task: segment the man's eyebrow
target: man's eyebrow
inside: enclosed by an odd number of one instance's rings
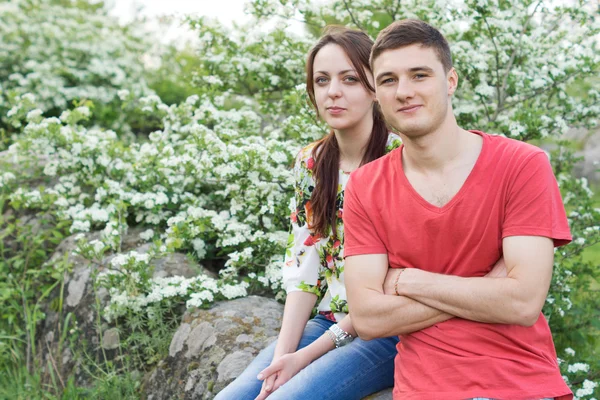
[[[419,66],[408,69],[411,72],[424,71],[429,73],[433,73],[434,72],[432,68],[425,66]]]
[[[376,82],[377,81],[383,77],[385,76],[392,75],[393,75],[393,72],[387,71],[385,72],[379,73],[376,78]]]

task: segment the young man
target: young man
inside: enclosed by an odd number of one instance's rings
[[[447,42],[436,29],[420,21],[406,20],[394,23],[379,34],[371,54],[377,97],[387,121],[400,133],[404,143],[402,147],[354,172],[346,189],[344,206],[346,277],[349,305],[354,325],[360,336],[367,339],[397,335],[401,337],[396,360],[394,399],[459,399],[482,398],[513,399],[572,398],[571,392],[561,377],[549,327],[541,312],[551,281],[554,247],[569,243],[571,237],[559,190],[547,156],[542,150],[522,142],[459,128],[452,111],[451,99],[458,83]]]

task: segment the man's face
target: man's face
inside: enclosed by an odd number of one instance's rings
[[[449,112],[450,102],[450,97],[454,92],[458,78],[453,68],[447,74],[434,49],[416,44],[397,49],[386,50],[375,59],[373,65],[376,87],[376,94],[383,113],[389,124],[399,132],[411,138],[421,137],[435,131],[444,121]]]

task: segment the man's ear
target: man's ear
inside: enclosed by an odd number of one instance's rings
[[[456,90],[458,86],[458,75],[455,69],[456,68],[451,68],[449,72],[447,74],[448,92],[448,96],[452,96]]]

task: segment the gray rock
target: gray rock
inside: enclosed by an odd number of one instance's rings
[[[183,323],[178,329],[175,334],[171,342],[169,350],[169,354],[172,358],[179,352],[183,349],[184,344],[191,330],[191,326],[187,323]]]
[[[68,285],[67,290],[68,294],[66,300],[68,306],[73,307],[77,306],[81,300],[84,294],[86,286],[88,282],[90,276],[91,270],[87,265],[81,265],[73,272],[73,276]]]
[[[144,398],[152,394],[155,400],[163,400],[175,398],[188,399],[210,399],[242,372],[264,346],[276,337],[280,328],[283,306],[274,300],[255,296],[217,303],[210,309],[191,309],[184,315],[182,323],[171,341],[169,356],[144,379]],[[258,348],[248,346],[248,340],[260,342]]]
[[[274,300],[255,296],[216,303],[209,309],[191,309],[184,315],[182,323],[172,339],[168,358],[159,363],[157,367],[146,375],[143,385],[143,397],[158,400],[176,399],[193,400],[210,400],[245,369],[261,350],[276,339],[280,327],[283,310],[283,306]],[[391,389],[368,397],[369,400],[392,400]]]
[[[59,301],[60,287],[50,294],[44,305],[45,320],[41,323],[40,344],[39,365],[46,366],[43,372],[50,374],[49,367],[53,360],[63,360],[58,365],[58,373],[63,377],[73,377],[76,386],[87,386],[92,380],[79,365],[83,356],[100,365],[107,360],[112,361],[118,366],[121,359],[119,350],[120,344],[118,331],[102,320],[102,325],[98,326],[98,317],[97,310],[105,307],[109,299],[109,293],[104,287],[95,292],[92,278],[96,272],[102,272],[109,264],[115,254],[109,254],[99,263],[92,263],[72,252],[76,247],[75,234],[63,240],[46,264],[49,269],[66,259],[72,265],[71,272],[64,275],[64,302]],[[155,276],[167,277],[176,274],[188,277],[196,276],[203,268],[191,262],[185,255],[175,253],[156,261],[154,272]],[[141,253],[149,251],[148,243],[141,241],[138,234],[143,230],[136,228],[128,230],[122,241],[122,251],[126,252],[134,250]],[[75,329],[80,340],[75,341],[66,340],[59,344],[64,329],[70,330]],[[190,333],[181,331],[182,341],[179,346],[175,340],[170,350],[175,353],[181,350]],[[84,233],[86,240],[90,241],[101,238],[101,232]],[[56,310],[52,304],[62,304],[62,310]],[[64,327],[66,315],[70,315],[68,327]],[[209,336],[204,341],[210,345],[214,340]],[[76,343],[77,347],[69,348],[70,345]]]
[[[218,380],[222,381],[233,380],[243,372],[247,365],[254,359],[253,354],[247,351],[237,351],[233,353],[226,356],[217,368]]]
[[[115,328],[110,328],[104,332],[102,340],[102,347],[106,350],[113,350],[118,348],[120,344],[119,335],[119,331]]]
[[[575,165],[573,172],[575,176],[588,178],[586,179],[593,184],[600,184],[600,130],[572,129],[565,134],[565,138],[573,140],[582,146],[582,150],[575,153],[575,155],[583,159]]]
[[[202,322],[191,331],[187,339],[188,350],[185,356],[189,358],[197,356],[201,351],[210,346],[214,345],[217,339],[215,335],[215,330],[210,323],[206,322]]]
[[[586,148],[581,154],[583,157],[583,161],[578,165],[579,175],[587,178],[591,183],[596,184],[600,183],[600,144],[596,147]]]

